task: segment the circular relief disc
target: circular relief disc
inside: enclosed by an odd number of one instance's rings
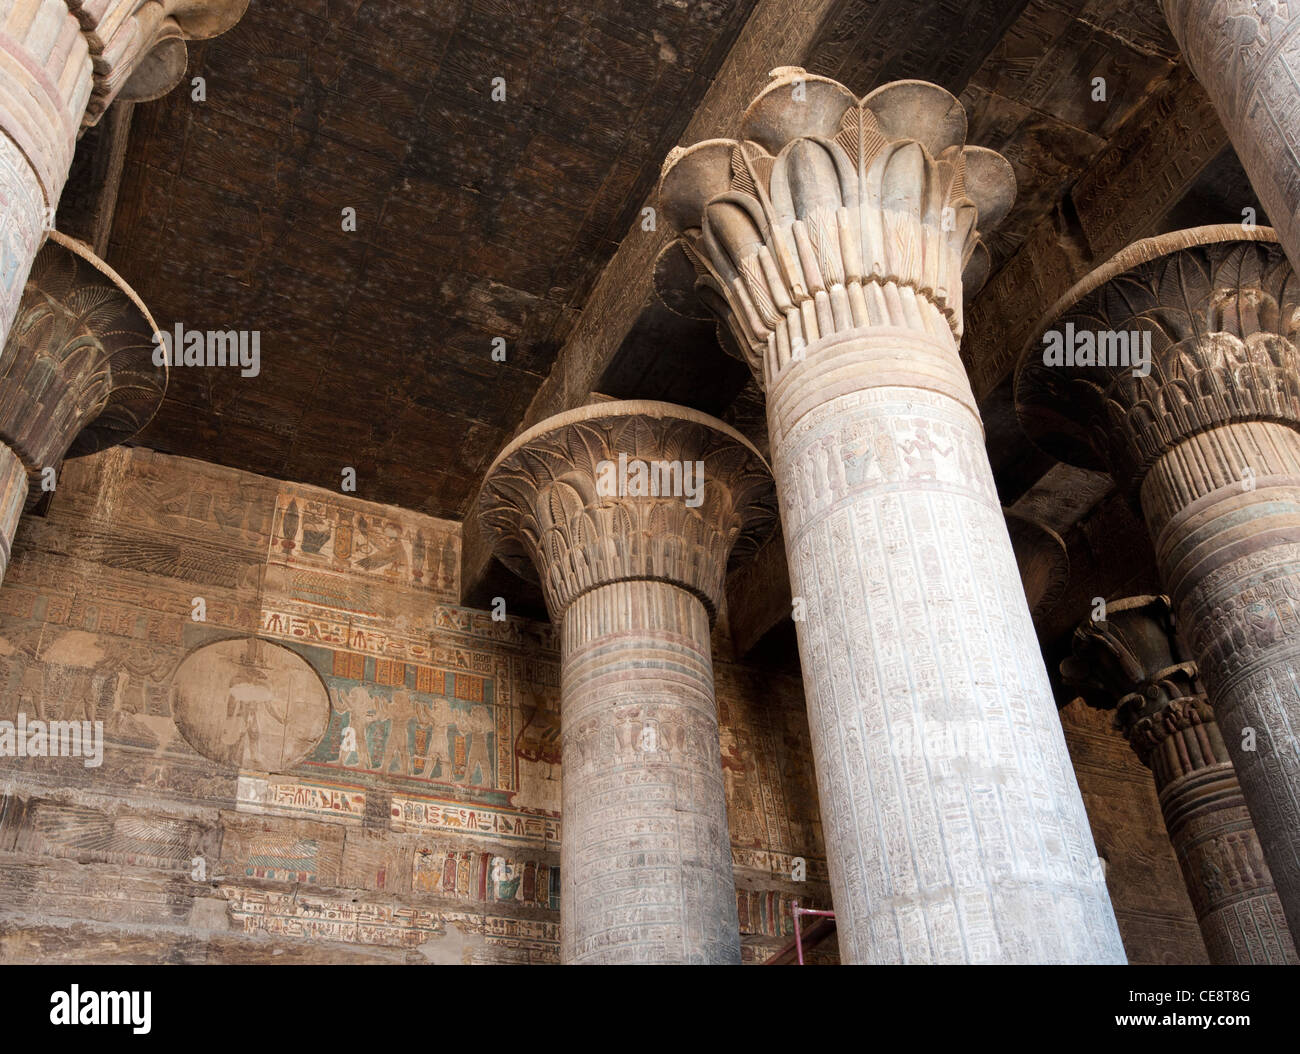
[[[177,692],[174,719],[183,737],[197,752],[214,761],[256,771],[275,772],[290,768],[304,760],[326,733],[331,711],[327,688],[306,659],[280,645],[252,638],[224,640],[200,647],[185,658],[173,678]]]

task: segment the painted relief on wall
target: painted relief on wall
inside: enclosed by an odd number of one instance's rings
[[[513,723],[509,707],[497,707],[492,677],[343,651],[307,648],[318,665],[329,664],[323,674],[336,708],[327,734],[308,760],[309,764],[412,780],[488,790],[511,789],[512,776],[499,772],[498,736],[510,737]]]
[[[412,514],[403,516],[396,508],[387,516],[344,499],[335,499],[314,490],[285,489],[277,498],[268,563],[340,574],[364,576],[431,592],[447,600],[456,600],[460,557],[457,525]]]
[[[539,826],[523,813],[553,817],[559,812],[559,668],[552,641],[523,636],[519,620],[493,621],[485,612],[388,597],[389,612],[376,612],[359,576],[343,579],[348,589],[328,594],[327,575],[296,569],[265,598],[261,622],[264,636],[285,641],[310,662],[328,687],[334,712],[326,736],[298,770],[320,780],[371,786],[381,779],[400,792],[402,807],[394,801],[394,821],[415,829],[470,829],[544,840],[549,824]],[[479,806],[471,818],[461,815],[464,806]]]
[[[215,761],[257,771],[284,771],[308,757],[329,726],[331,707],[323,682],[307,662],[284,646],[252,638],[219,641],[199,648],[185,658],[174,677],[174,718],[183,738],[201,754]]]
[[[527,906],[558,910],[560,897],[559,868],[540,861],[514,859],[490,853],[423,848],[415,853],[412,880],[412,889],[470,901],[511,902]]]

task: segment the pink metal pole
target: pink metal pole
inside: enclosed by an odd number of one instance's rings
[[[793,914],[794,930],[798,963],[800,965],[804,965],[801,938],[800,918],[801,910],[797,899],[792,902]]]
[[[834,919],[835,915],[834,911],[801,908],[797,899],[792,901],[792,912],[794,927],[795,942],[799,965],[804,965],[802,946],[802,937],[800,921],[800,917],[804,915]]]

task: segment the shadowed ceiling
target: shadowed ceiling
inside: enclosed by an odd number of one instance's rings
[[[195,102],[183,88],[135,111],[108,259],[119,264],[164,327],[259,330],[263,365],[257,379],[209,369],[173,370],[166,404],[139,442],[157,449],[334,488],[345,465],[358,470],[358,495],[456,518],[486,466],[508,439],[613,247],[621,239],[746,16],[751,0],[527,2],[523,0],[301,0],[288,4],[258,1],[231,33],[194,49],[190,73],[206,77],[207,102]],[[343,231],[342,209],[356,208],[357,232]],[[496,337],[507,340],[506,363],[490,358]],[[490,98],[495,77],[505,79],[505,102]]]
[[[243,379],[236,370],[175,368],[162,410],[137,441],[157,449],[325,487],[338,487],[344,467],[357,469],[357,496],[460,520],[474,499],[485,469],[518,427],[619,244],[635,227],[665,155],[678,141],[761,0],[307,0],[289,5],[256,0],[235,30],[191,50],[190,74],[206,78],[206,102],[182,89],[133,111],[106,257],[136,287],[163,328],[259,330],[262,374]],[[960,96],[970,115],[970,141],[1002,151],[1020,183],[1016,209],[989,241],[998,266],[1011,263],[1036,225],[1054,217],[1071,242],[1075,185],[1150,119],[1150,100],[1187,75],[1152,0],[788,0],[789,17],[821,19],[807,52],[787,58],[863,92],[896,77],[932,79]],[[594,387],[609,396],[671,399],[726,417],[763,445],[762,403],[742,366],[723,357],[709,324],[683,320],[650,301],[631,330],[613,330]],[[1241,171],[1230,153],[1189,195],[1179,220],[1207,222],[1240,213]],[[985,408],[995,465],[1020,457],[1024,444],[1005,399],[995,391]],[[102,169],[80,160],[64,202],[71,218]],[[1043,467],[1029,454],[1004,494],[1010,502]],[[492,341],[507,340],[506,363],[491,360]],[[505,102],[490,98],[494,77],[505,78]],[[356,209],[357,231],[343,231],[343,209]],[[1096,77],[1106,79],[1106,100],[1091,97]]]

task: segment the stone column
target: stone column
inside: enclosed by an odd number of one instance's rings
[[[1124,955],[995,490],[976,405],[959,358],[963,283],[978,286],[989,267],[977,227],[993,227],[1012,205],[1015,180],[1005,159],[965,143],[966,117],[958,101],[938,86],[912,81],[887,84],[860,100],[840,84],[787,67],[747,109],[737,141],[712,140],[669,155],[660,186],[661,204],[694,268],[695,287],[720,318],[723,344],[749,362],[764,388],[842,959],[850,963],[1124,962]]]
[[[608,402],[578,409],[546,420],[513,441],[490,468],[481,502],[481,521],[503,563],[541,583],[551,617],[561,628],[562,834],[561,959],[567,963],[739,963],[740,946],[710,648],[710,624],[723,592],[728,560],[747,557],[776,526],[770,470],[750,444],[723,423],[686,409],[655,402]]]
[[[1300,3],[1290,0],[1256,3],[1245,0],[1162,0],[1163,12],[1189,66],[1209,96],[1293,266],[1300,267],[1300,109],[1295,102],[1300,93]]]
[[[32,266],[0,363],[0,582],[7,565],[20,514],[52,486],[63,457],[89,454],[129,438],[147,423],[161,402],[166,387],[167,368],[153,363],[155,322],[136,294],[113,270],[81,244],[52,231]]]
[[[1024,352],[1016,377],[1016,399],[1021,421],[1038,446],[1075,465],[1108,470],[1146,518],[1165,589],[1172,599],[1182,635],[1198,667],[1294,937],[1300,930],[1300,550],[1300,357],[1294,341],[1300,321],[1300,285],[1272,231],[1231,225],[1180,231],[1135,243],[1074,287],[1055,305]]]
[[[216,36],[233,26],[248,7],[244,0],[0,0],[0,342],[7,335],[31,264],[53,220],[80,132],[97,122],[114,98],[141,101],[165,95],[186,72],[186,40]]]
[[[1140,596],[1107,601],[1104,620],[1085,619],[1074,632],[1072,655],[1060,664],[1064,683],[1075,687],[1088,705],[1116,712],[1116,724],[1144,765],[1153,771],[1162,812],[1213,964],[1296,964],[1298,960],[1286,921],[1218,725],[1197,680],[1196,664],[1182,659],[1167,596]]]

